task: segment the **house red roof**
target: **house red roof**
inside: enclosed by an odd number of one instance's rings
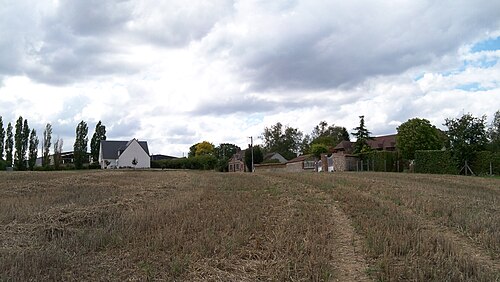
[[[370,147],[375,150],[395,150],[396,146],[396,138],[397,134],[391,134],[393,135],[389,135],[376,137],[375,136],[373,140],[368,140],[367,142]]]
[[[354,143],[355,142],[346,141],[342,141],[336,146],[335,146],[334,150],[337,151],[349,151],[351,150]]]
[[[245,151],[247,150],[240,150],[231,157],[230,161],[233,161],[238,160],[243,161],[245,156]]]
[[[391,135],[387,135],[383,136],[373,137],[373,140],[367,140],[367,144],[374,150],[381,150],[394,151],[396,148],[396,138],[397,134],[393,134]],[[343,141],[333,148],[335,152],[343,151],[347,153],[352,153],[355,142]]]
[[[293,159],[288,161],[287,163],[291,163],[300,162],[310,159],[314,155],[310,154],[306,154],[308,155],[302,155],[297,157]]]

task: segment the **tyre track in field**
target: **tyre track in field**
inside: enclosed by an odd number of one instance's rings
[[[362,248],[363,248],[362,238],[355,231],[352,222],[349,218],[341,209],[335,201],[326,193],[320,190],[316,187],[302,182],[298,183],[292,180],[275,175],[269,174],[256,174],[263,178],[269,183],[276,184],[285,182],[285,184],[293,187],[302,186],[297,189],[302,189],[308,196],[312,196],[328,205],[330,215],[336,224],[334,228],[337,238],[335,238],[338,248],[335,257],[334,265],[337,270],[335,280],[338,281],[373,281],[367,276],[368,264],[365,259]]]
[[[362,191],[357,188],[356,192],[373,199],[381,203],[381,205],[389,205],[396,206],[402,212],[417,219],[422,230],[431,233],[438,234],[448,240],[451,244],[456,246],[462,256],[466,256],[471,258],[479,264],[485,266],[500,275],[500,261],[493,258],[484,247],[479,244],[475,243],[473,239],[468,237],[452,228],[439,223],[437,219],[427,218],[410,207],[406,206],[407,205],[398,206],[393,202],[389,200],[380,198],[376,195],[372,194],[367,191]],[[374,185],[397,186],[397,185],[382,181],[378,179],[371,179],[363,181],[370,185]],[[355,178],[350,175],[349,174],[349,178]],[[363,178],[358,178],[358,180],[364,180]]]

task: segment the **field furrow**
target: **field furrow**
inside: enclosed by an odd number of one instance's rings
[[[237,173],[231,174],[191,171],[130,171],[14,172],[0,173],[0,280],[99,280],[112,281],[135,280],[200,281],[367,281],[371,280],[462,281],[494,281],[500,279],[499,261],[500,245],[500,180],[471,177],[384,173]]]

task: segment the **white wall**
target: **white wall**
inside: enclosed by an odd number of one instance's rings
[[[138,162],[135,168],[150,168],[150,157],[144,150],[137,141],[134,139],[131,143],[126,149],[119,157],[118,162],[118,167],[135,167],[132,163],[134,157]]]
[[[100,164],[102,169],[107,168],[117,168],[117,165],[118,159],[105,159],[101,160]],[[109,161],[109,166],[106,166],[106,161]]]

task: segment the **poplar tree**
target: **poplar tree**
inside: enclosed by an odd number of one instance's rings
[[[12,167],[13,159],[13,144],[14,146],[13,137],[13,128],[11,123],[9,121],[6,133],[5,148],[5,155],[6,162],[8,167]]]
[[[23,170],[23,164],[25,160],[25,156],[23,153],[24,136],[23,125],[23,118],[20,116],[16,122],[15,129],[15,133],[14,138],[15,144],[14,163],[14,167],[18,170]]]
[[[23,126],[22,143],[22,152],[21,150],[22,158],[22,170],[26,170],[27,168],[27,159],[28,161],[27,154],[29,146],[30,133],[30,129],[28,125],[28,120],[26,119],[25,118]]]
[[[49,159],[51,143],[52,127],[50,123],[47,123],[43,134],[43,164],[41,164],[45,167],[48,167],[50,164],[50,159]]]
[[[93,162],[97,162],[99,157],[100,144],[102,140],[106,140],[106,127],[99,121],[96,125],[95,130],[93,136],[91,140],[91,154]]]
[[[36,163],[36,161],[38,154],[38,146],[39,142],[38,138],[36,134],[36,130],[32,128],[29,140],[29,154],[28,163],[30,171],[31,169],[32,171]]]
[[[83,121],[82,121],[77,125],[76,132],[76,136],[74,146],[74,156],[75,168],[80,170],[83,166],[83,164],[87,155],[87,151],[88,139],[87,135],[88,133],[88,129],[87,124]]]
[[[5,142],[4,144],[5,136],[5,131],[3,125],[3,120],[1,115],[0,117],[0,159],[3,159],[4,154],[4,150]]]
[[[63,139],[61,138],[57,138],[54,144],[54,156],[53,154],[54,169],[58,170],[60,168],[61,160],[61,156],[63,144]]]

